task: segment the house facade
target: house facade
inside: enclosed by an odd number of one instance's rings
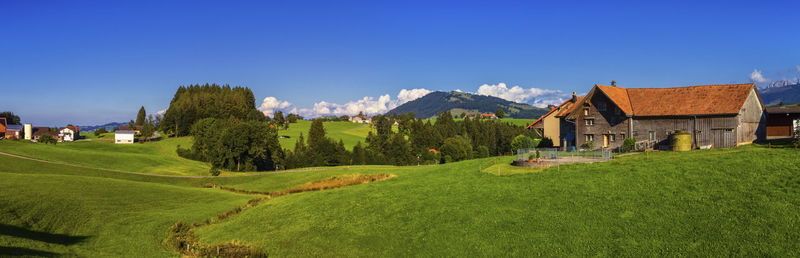
[[[115,131],[115,144],[131,144],[135,142],[135,133],[137,132],[130,130],[119,130]]]
[[[67,126],[69,127],[61,128],[58,132],[58,137],[59,141],[64,142],[71,142],[76,140],[78,136],[78,133],[75,127],[73,127]]]
[[[527,126],[527,129],[532,130],[536,130],[541,135],[552,140],[554,147],[562,147],[575,146],[575,128],[574,123],[565,119],[565,116],[571,113],[571,112],[584,97],[579,97],[573,92],[572,97],[557,106],[551,106],[550,111]]]
[[[620,148],[626,138],[632,137],[650,147],[661,149],[667,149],[670,143],[670,136],[677,131],[685,131],[692,134],[693,148],[727,148],[750,143],[764,136],[766,118],[763,105],[755,84],[733,84],[729,85],[711,85],[670,88],[626,88],[611,86],[596,85],[565,119],[575,124],[576,145],[586,147],[590,142],[593,148]]]
[[[8,125],[6,129],[4,138],[7,139],[22,139],[24,136],[23,130],[23,126],[21,125]]]

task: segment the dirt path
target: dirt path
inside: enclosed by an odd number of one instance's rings
[[[268,172],[254,172],[241,175],[217,176],[218,177],[210,176],[191,176],[169,175],[152,174],[148,173],[126,171],[120,170],[100,168],[86,166],[45,160],[28,157],[4,152],[0,152],[0,155],[16,158],[39,162],[51,164],[82,168],[106,171],[108,172],[130,174],[159,177],[180,178],[210,178],[233,177],[242,177],[266,175],[274,174],[295,173],[318,171],[328,170],[332,168],[319,168],[301,169],[280,171]]]

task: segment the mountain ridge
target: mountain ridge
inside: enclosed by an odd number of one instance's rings
[[[439,91],[435,91],[417,99],[405,103],[389,111],[385,114],[404,114],[413,112],[417,118],[431,118],[445,111],[456,109],[460,112],[489,113],[493,113],[499,108],[503,109],[509,118],[520,118],[535,119],[546,113],[548,109],[535,107],[527,104],[513,102],[500,98],[491,96],[479,95],[455,91],[447,92]]]

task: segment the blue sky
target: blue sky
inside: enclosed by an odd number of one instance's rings
[[[432,90],[481,92],[541,105],[574,91],[585,92],[594,84],[617,80],[622,87],[659,87],[738,82],[749,82],[753,70],[761,71],[765,81],[800,76],[800,35],[796,13],[800,8],[799,1],[658,1],[591,1],[440,2],[428,1],[359,2],[343,1],[245,1],[241,2],[159,1],[0,1],[0,89],[3,93],[0,109],[14,111],[26,122],[43,125],[94,124],[133,119],[139,106],[144,105],[151,113],[166,108],[177,86],[198,83],[215,83],[248,86],[254,91],[259,107],[264,98],[271,97],[263,110],[278,108],[309,114],[344,113],[365,107],[380,111]],[[402,89],[423,89],[399,96]]]

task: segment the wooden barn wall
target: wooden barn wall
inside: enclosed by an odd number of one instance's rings
[[[623,135],[626,137],[630,137],[628,130],[628,120],[625,114],[609,99],[599,91],[592,96],[590,101],[591,105],[578,107],[576,111],[578,114],[575,121],[575,138],[576,146],[581,146],[586,142],[585,138],[588,133],[594,135],[594,147],[599,148],[603,147],[603,136],[611,134],[615,135],[615,141],[609,143],[608,148],[617,148],[621,147],[624,141]],[[605,111],[600,111],[597,107],[603,103],[607,106]],[[586,125],[586,119],[594,119],[594,125]],[[589,112],[588,116],[584,114],[584,108],[588,108]]]
[[[693,141],[697,147],[710,145],[716,148],[720,148],[733,147],[737,145],[736,138],[737,116],[719,116],[717,117],[698,117]],[[670,143],[670,135],[678,130],[684,130],[692,133],[694,125],[693,117],[640,117],[634,119],[634,130],[633,135],[638,140],[648,140],[650,131],[656,132],[657,147],[662,148],[667,148]]]
[[[766,138],[766,115],[754,88],[750,93],[743,106],[739,114],[739,124],[737,128],[737,145],[751,143],[757,140]]]

